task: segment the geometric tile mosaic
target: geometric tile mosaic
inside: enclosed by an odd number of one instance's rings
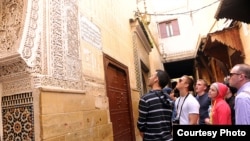
[[[7,96],[2,97],[2,110],[3,136],[3,140],[6,141],[33,141],[35,140],[34,127],[34,118],[33,103],[33,99],[31,91],[30,93],[24,93]]]

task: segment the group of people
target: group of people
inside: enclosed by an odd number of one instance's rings
[[[139,102],[139,115],[137,123],[137,126],[144,141],[172,141],[172,127],[174,124],[185,125],[250,125],[250,65],[246,64],[236,64],[230,71],[227,83],[223,82],[215,82],[210,85],[203,79],[198,79],[195,83],[192,77],[184,75],[178,79],[174,89],[168,88],[166,92],[164,90],[170,80],[166,72],[162,70],[156,70],[149,79],[149,85],[151,88],[150,92],[142,96]],[[176,95],[176,90],[178,91],[178,95]]]

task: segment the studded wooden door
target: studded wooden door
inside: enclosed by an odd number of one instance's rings
[[[105,75],[106,81],[107,95],[109,99],[109,104],[110,116],[113,127],[114,141],[134,141],[135,139],[132,112],[129,82],[128,71],[127,67],[121,64],[110,57],[106,55],[104,55]]]

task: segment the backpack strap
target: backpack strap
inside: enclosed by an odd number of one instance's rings
[[[164,99],[161,98],[159,94],[159,92],[155,92],[155,93],[159,98],[162,103],[168,107],[173,108],[174,104],[169,95],[164,93],[163,91],[160,91],[161,95],[165,96],[164,97]]]

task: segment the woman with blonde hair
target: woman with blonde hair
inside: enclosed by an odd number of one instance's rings
[[[208,93],[208,97],[212,98],[211,99],[211,107],[209,117],[210,118],[206,118],[205,121],[206,124],[219,125],[230,125],[232,124],[231,119],[231,111],[229,106],[224,99],[224,98],[228,91],[228,87],[224,84],[222,83],[216,82],[212,84],[211,85]]]

